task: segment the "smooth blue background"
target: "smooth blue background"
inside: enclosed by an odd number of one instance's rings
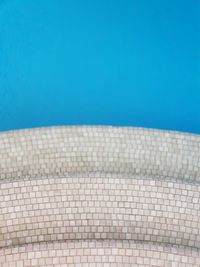
[[[167,129],[200,133],[200,4],[200,0],[79,0],[0,0],[0,130],[56,125],[76,124],[90,124],[136,126]]]

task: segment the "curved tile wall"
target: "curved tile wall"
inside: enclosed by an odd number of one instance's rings
[[[199,266],[200,258],[200,142],[200,136],[174,132],[135,128],[107,127],[57,127],[6,132],[0,133],[0,251],[1,255],[0,266],[67,266],[122,266],[179,266]],[[106,255],[107,247],[113,247],[114,254]],[[35,248],[39,249],[43,254],[34,252]],[[70,250],[70,245],[76,251]],[[64,252],[66,248],[70,255]]]
[[[24,246],[6,248],[0,256],[0,262],[1,266],[25,266],[23,267],[38,266],[72,267],[76,266],[87,267],[111,267],[127,267],[136,266],[143,267],[156,266],[184,267],[199,266],[200,255],[197,250],[189,248],[172,246],[162,246],[158,244],[146,243],[138,243],[123,241],[111,241],[103,240],[105,241],[89,240],[82,240],[78,242],[71,241],[52,243],[45,242],[43,243],[35,243]]]
[[[199,135],[184,134],[176,132],[153,130],[136,128],[116,127],[81,127],[56,127],[5,132],[0,134],[0,179],[30,178],[37,177],[41,175],[62,175],[68,172],[103,172],[129,174],[150,175],[154,177],[170,177],[192,181],[200,181],[200,139]]]
[[[0,188],[1,192],[0,203],[1,201],[1,232],[0,247],[36,242],[81,239],[103,239],[153,241],[152,242],[183,245],[200,248],[200,208],[199,204],[200,192],[200,186],[167,181],[163,181],[132,177],[126,178],[127,177],[118,178],[114,176],[100,177],[94,175],[90,177],[80,176],[78,177],[74,176],[62,178],[46,178],[28,181],[18,181],[1,184]]]

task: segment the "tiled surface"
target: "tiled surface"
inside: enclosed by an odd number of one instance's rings
[[[43,175],[54,175],[59,176],[71,172],[103,172],[129,174],[150,175],[154,177],[171,177],[195,181],[200,181],[200,136],[167,131],[152,130],[136,128],[104,127],[83,127],[57,127],[6,132],[0,134],[0,179],[31,178]]]
[[[200,266],[200,153],[200,136],[173,132],[133,128],[93,127],[53,127],[49,128],[26,130],[0,133],[0,266],[92,266],[96,267],[103,266],[182,266],[187,267]]]
[[[56,178],[9,182],[0,185],[0,202],[1,208],[0,212],[1,230],[0,247],[35,242],[76,239],[112,239],[135,240],[161,242],[196,247],[200,248],[200,186],[198,185],[166,181],[130,177],[116,178],[112,175],[102,176],[93,174],[90,178],[86,177],[77,176],[62,178]]]
[[[200,254],[198,250],[189,248],[154,244],[150,243],[136,243],[132,241],[107,241],[86,240],[82,241],[72,241],[64,242],[31,244],[18,247],[7,248],[1,251],[0,264],[1,267],[47,266],[62,267],[66,266],[73,267],[122,267],[141,266],[145,267],[149,266],[170,267],[199,267],[200,259]]]

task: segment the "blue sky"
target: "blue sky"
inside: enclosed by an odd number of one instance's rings
[[[183,0],[103,0],[99,1],[87,0],[83,1],[49,0],[0,0],[0,130],[14,129],[56,125],[75,125],[79,124],[102,125],[135,126],[157,128],[200,133],[200,5],[200,1],[196,0],[189,1]]]

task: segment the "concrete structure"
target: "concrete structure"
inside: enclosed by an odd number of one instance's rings
[[[196,135],[174,132],[136,128],[108,127],[58,127],[13,131],[0,133],[0,267],[17,266],[66,266],[72,267],[109,266],[200,266],[200,136]]]

